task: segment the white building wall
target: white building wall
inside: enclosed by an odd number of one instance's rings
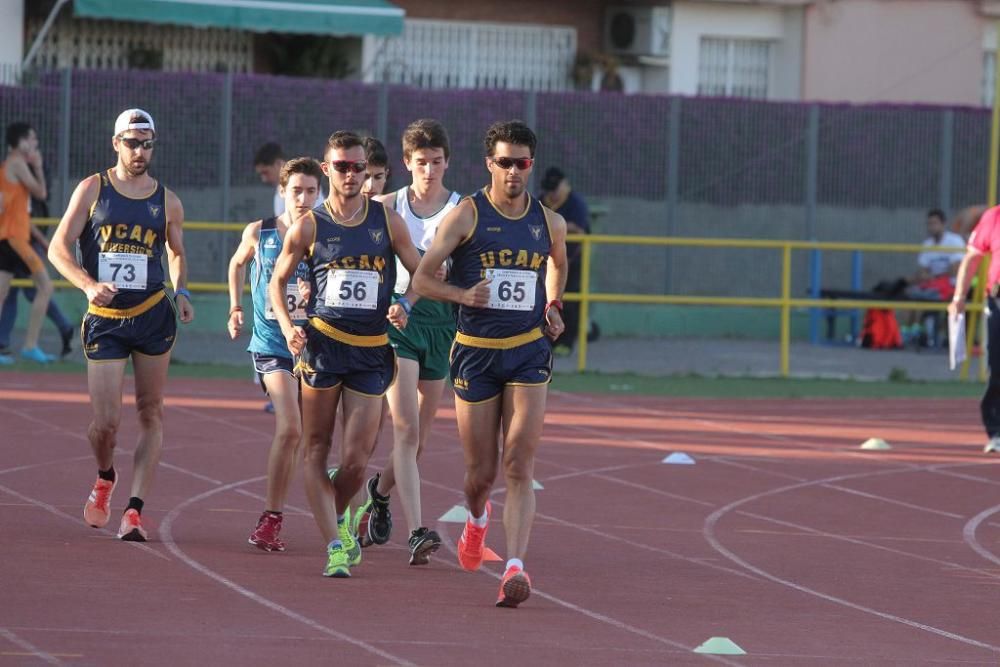
[[[18,65],[22,62],[25,48],[24,43],[24,0],[0,0],[0,66],[4,67]]]
[[[789,19],[786,23],[786,11],[801,14],[801,10],[797,8],[787,9],[782,7],[723,3],[675,2],[673,6],[673,17],[671,43],[670,91],[675,94],[694,95],[698,93],[699,52],[702,37],[709,37],[768,40],[782,46],[775,51],[791,50],[796,58],[801,62],[801,45],[796,52],[794,37],[786,43],[786,25],[795,21]],[[798,89],[799,72],[794,72],[794,84],[788,82],[789,74],[786,67],[778,68],[772,66],[772,83],[769,97],[778,96],[779,90],[783,97]],[[798,39],[801,44],[801,28]]]

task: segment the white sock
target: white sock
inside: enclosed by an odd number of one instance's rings
[[[475,517],[470,510],[468,512],[469,520],[474,526],[481,527],[485,527],[488,523],[488,515],[485,511],[481,517]]]
[[[521,559],[515,558],[510,558],[506,564],[505,571],[509,570],[512,567],[516,567],[522,570],[524,569],[523,563]]]

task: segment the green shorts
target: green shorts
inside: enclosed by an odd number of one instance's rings
[[[394,327],[389,328],[390,343],[396,351],[398,357],[412,360],[418,362],[420,368],[419,373],[419,380],[441,380],[448,377],[449,369],[449,352],[455,337],[456,328],[453,324],[439,325],[425,325],[410,323],[402,332]]]

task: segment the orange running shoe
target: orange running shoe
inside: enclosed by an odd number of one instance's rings
[[[84,517],[87,524],[96,528],[102,528],[108,523],[110,515],[110,502],[116,483],[98,478],[94,485],[84,508]]]
[[[529,576],[520,568],[516,566],[512,566],[506,570],[502,580],[499,595],[496,603],[496,607],[516,608],[520,603],[525,601],[530,596],[531,588],[531,584]]]
[[[146,542],[147,538],[147,534],[141,524],[141,518],[139,512],[134,509],[128,509],[124,514],[117,534],[118,538],[124,541]]]
[[[483,560],[485,538],[491,513],[491,503],[487,500],[486,511],[487,522],[486,526],[480,527],[476,526],[467,518],[462,534],[458,542],[457,551],[459,563],[465,570],[474,571],[479,569]]]

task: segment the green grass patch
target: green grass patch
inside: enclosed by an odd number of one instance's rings
[[[984,387],[977,382],[936,381],[938,382],[908,380],[905,374],[898,374],[893,381],[867,381],[844,379],[824,379],[760,377],[706,377],[694,375],[655,377],[632,374],[584,373],[555,373],[552,387],[558,391],[619,395],[639,395],[720,398],[980,398]],[[192,364],[175,361],[171,363],[170,373],[172,377],[250,380],[252,370],[246,365],[210,364]],[[85,373],[86,367],[82,362],[58,362],[45,365],[20,361],[11,366],[0,366],[0,379],[5,370],[33,372]]]
[[[730,377],[706,377],[694,375],[655,377],[631,374],[578,373],[557,374],[553,377],[553,388],[563,391],[602,394],[637,395],[719,398],[974,398],[982,396],[983,388],[979,382],[959,382],[951,381],[927,382],[910,380],[890,381],[864,381],[847,379]]]

